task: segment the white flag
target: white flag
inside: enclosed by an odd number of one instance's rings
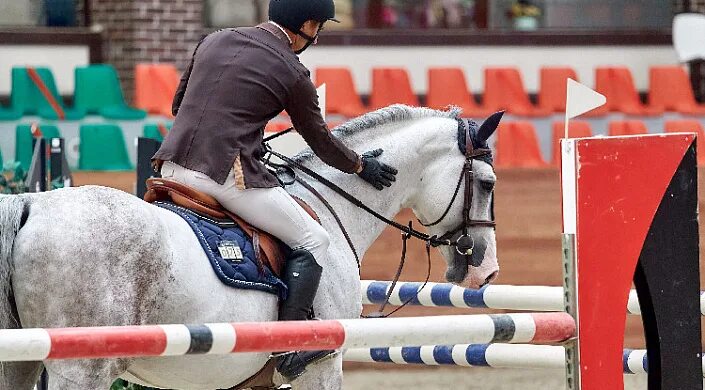
[[[567,79],[567,86],[566,115],[566,121],[571,118],[578,116],[606,104],[606,97],[603,95],[580,83],[572,79]]]
[[[326,112],[326,85],[325,83],[323,84],[317,88],[317,92],[320,110],[324,120],[325,120]]]

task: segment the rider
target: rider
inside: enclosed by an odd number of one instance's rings
[[[326,163],[346,173],[355,173],[379,190],[391,186],[397,172],[394,168],[378,161],[381,150],[358,155],[330,133],[320,111],[315,87],[310,79],[310,73],[300,62],[297,55],[316,42],[326,21],[336,21],[334,0],[270,0],[268,22],[252,27],[219,30],[205,37],[199,43],[177,89],[172,108],[175,118],[173,127],[152,159],[155,169],[161,169],[162,176],[185,184],[214,197],[226,208],[254,226],[279,238],[293,250],[287,259],[282,279],[288,286],[288,298],[280,305],[279,320],[306,320],[319,284],[329,242],[328,233],[291,198],[261,161],[263,154],[263,131],[265,124],[283,110],[287,111],[295,128],[316,154]],[[278,360],[280,372],[290,379],[300,374],[307,363],[326,355],[330,351],[313,351],[284,355]]]

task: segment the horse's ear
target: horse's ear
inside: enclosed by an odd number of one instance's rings
[[[479,128],[477,138],[483,141],[488,140],[490,136],[494,133],[498,126],[502,117],[503,117],[505,111],[500,111],[493,114],[485,120]]]

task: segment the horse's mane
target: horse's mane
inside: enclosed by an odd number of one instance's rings
[[[401,104],[396,104],[373,111],[356,118],[350,120],[334,128],[333,131],[336,136],[346,136],[361,131],[390,123],[428,117],[457,118],[460,114],[461,108],[454,107],[447,111],[444,111],[421,107],[413,107]]]
[[[414,107],[401,104],[396,104],[373,111],[356,118],[350,120],[338,126],[332,130],[333,135],[337,137],[342,138],[379,126],[391,123],[430,117],[450,118],[454,119],[459,118],[462,110],[457,107],[451,107],[446,111],[420,107]],[[300,163],[314,156],[313,152],[308,147],[293,158]]]

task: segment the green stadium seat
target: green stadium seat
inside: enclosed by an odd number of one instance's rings
[[[26,72],[26,68],[22,67],[13,67],[11,71],[11,86],[10,109],[18,111],[22,115],[36,115],[37,113],[38,100],[40,97],[37,90],[33,86],[31,81]]]
[[[18,110],[14,109],[11,107],[0,107],[0,121],[11,121],[16,120],[22,117],[22,113]]]
[[[162,143],[163,139],[162,132],[159,127],[161,124],[165,127],[167,131],[171,131],[172,123],[167,123],[165,124],[162,123],[158,124],[145,124],[143,128],[143,137],[154,139]]]
[[[124,120],[139,120],[145,118],[147,114],[145,110],[140,110],[129,107],[126,103],[121,88],[117,73],[112,65],[100,64],[83,67],[79,67],[75,69],[75,105],[90,114],[97,114],[109,119]]]
[[[46,119],[59,119],[59,116],[50,103],[35,84],[28,74],[26,67],[13,67],[12,72],[11,109],[20,113],[20,115],[38,115]],[[55,83],[54,77],[50,69],[43,67],[35,67],[36,72],[46,87],[48,91],[64,112],[64,120],[81,120],[85,115],[85,111],[80,109],[72,108],[68,108],[64,103],[59,93]]]
[[[85,124],[80,127],[79,165],[79,169],[84,170],[113,171],[132,170],[134,167],[130,161],[124,136],[122,130],[119,126],[112,124]]]
[[[19,124],[16,128],[15,158],[20,164],[24,171],[28,171],[30,166],[33,154],[33,150],[32,145],[33,141],[33,137],[31,129],[32,125],[28,124]],[[61,133],[56,125],[40,124],[39,128],[42,133],[44,138],[48,139],[55,138],[61,138]]]

